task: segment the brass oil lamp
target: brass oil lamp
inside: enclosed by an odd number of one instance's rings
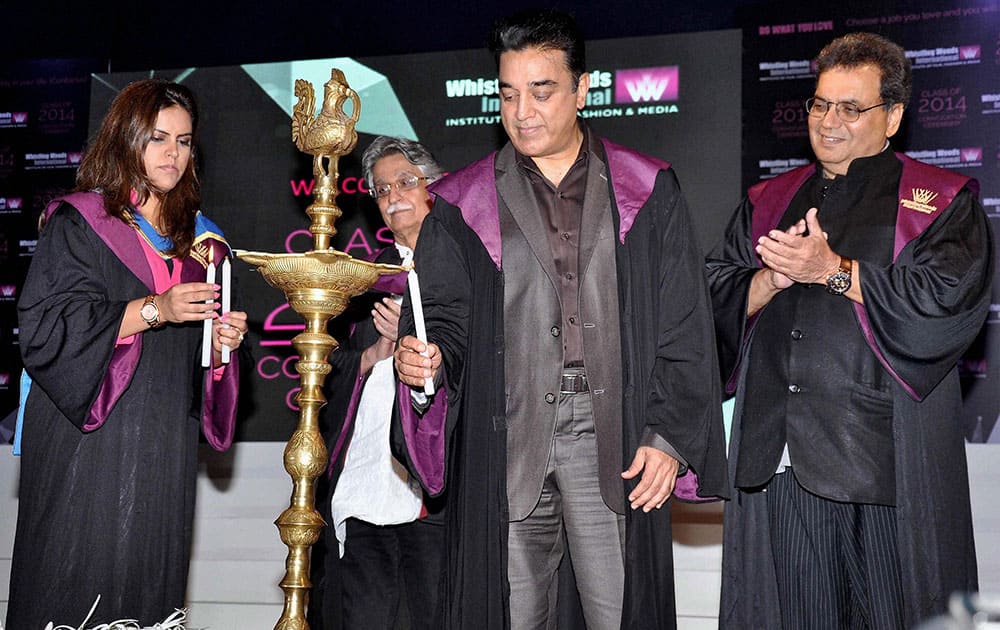
[[[305,330],[292,339],[292,344],[299,356],[296,368],[301,378],[301,390],[297,397],[300,413],[297,427],[284,449],[284,466],[293,482],[290,504],[275,521],[281,540],[288,548],[285,574],[279,585],[284,590],[284,608],[274,630],[308,630],[306,613],[310,583],[310,550],[326,524],[315,507],[315,480],[326,470],[328,453],[319,430],[318,413],[326,401],[321,388],[331,370],[328,358],[338,343],[327,331],[327,321],[343,312],[351,298],[364,292],[382,275],[403,271],[402,267],[361,261],[330,247],[331,237],[337,233],[333,223],[343,214],[336,204],[339,157],[351,152],[358,141],[354,127],[361,112],[359,96],[348,85],[342,70],[333,68],[330,79],[324,86],[324,98],[321,111],[316,115],[313,85],[301,79],[295,81],[295,95],[298,99],[292,115],[292,138],[299,150],[314,156],[313,169],[315,178],[314,201],[305,211],[312,220],[310,231],[314,237],[314,250],[299,254],[277,254],[237,250],[237,257],[256,267],[268,283],[284,292],[291,308],[306,320]],[[353,104],[351,115],[343,107],[348,100]]]

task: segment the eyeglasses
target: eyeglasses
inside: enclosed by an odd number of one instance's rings
[[[369,194],[376,199],[385,197],[389,195],[394,187],[399,191],[406,191],[415,189],[421,181],[431,180],[431,177],[423,176],[408,175],[399,179],[393,183],[380,184],[369,189]]]
[[[850,102],[831,102],[818,97],[809,98],[805,103],[806,109],[809,115],[819,118],[824,117],[831,107],[835,107],[835,111],[838,117],[844,122],[854,122],[858,120],[863,113],[876,108],[886,106],[889,104],[884,102],[865,108],[860,108],[856,105]]]

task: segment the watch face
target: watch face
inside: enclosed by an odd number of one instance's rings
[[[140,311],[140,314],[147,323],[155,321],[158,315],[158,310],[155,304],[149,303],[143,305]]]
[[[827,278],[827,290],[831,293],[838,295],[841,295],[849,289],[851,285],[851,275],[842,271],[839,271]]]

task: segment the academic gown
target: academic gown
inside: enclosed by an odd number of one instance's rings
[[[976,197],[976,181],[899,156],[904,165],[892,263],[885,267],[859,260],[864,305],[854,305],[856,320],[870,347],[892,376],[893,434],[895,460],[896,519],[906,627],[913,627],[922,619],[945,612],[951,591],[976,591],[978,586],[963,428],[957,420],[962,395],[955,363],[979,332],[990,305],[994,255],[988,220]],[[734,483],[741,436],[744,373],[755,319],[745,317],[750,278],[762,266],[752,247],[768,227],[755,220],[755,200],[763,209],[768,184],[761,184],[740,204],[722,241],[708,259],[722,375],[737,394],[730,448],[730,483]],[[720,628],[739,630],[782,627],[771,549],[766,501],[762,493],[735,492],[726,506]],[[919,187],[953,198],[930,213],[906,208],[912,189]],[[812,166],[783,176],[804,181]],[[776,181],[793,195],[799,185]],[[784,211],[768,208],[776,223]]]
[[[317,509],[327,524],[320,539],[312,548],[310,601],[308,616],[310,626],[330,630],[339,630],[342,626],[342,593],[339,551],[331,511],[333,493],[342,470],[353,429],[353,424],[367,375],[360,372],[361,356],[365,348],[377,341],[379,336],[370,315],[375,303],[389,292],[400,294],[405,290],[405,274],[396,274],[388,277],[380,277],[379,284],[363,295],[352,299],[347,309],[330,325],[337,328],[330,333],[342,341],[330,356],[331,372],[323,388],[328,401],[320,413],[320,429],[324,437],[329,457],[328,468],[316,482],[316,497]],[[400,264],[401,260],[395,247],[389,246],[371,257],[375,263]],[[388,287],[389,278],[394,286]]]
[[[87,626],[135,617],[143,626],[157,623],[184,606],[194,515],[199,427],[203,423],[209,444],[221,451],[232,441],[238,383],[237,354],[217,382],[200,366],[201,322],[166,326],[137,335],[132,344],[115,345],[127,301],[152,293],[152,276],[133,227],[107,216],[96,193],[77,193],[56,208],[41,233],[19,305],[20,343],[25,366],[33,381],[26,403],[22,442],[19,501],[7,628],[42,629],[47,623],[81,625],[99,595],[102,601]],[[205,264],[190,257],[174,263],[182,265],[181,282],[205,281]],[[220,234],[206,234],[201,238],[214,241],[218,259],[229,250]]]
[[[329,467],[317,482],[316,494],[318,510],[326,521],[321,540],[313,547],[311,571],[312,588],[310,594],[309,619],[311,627],[327,630],[339,630],[342,626],[342,583],[338,543],[334,530],[331,503],[348,451],[362,393],[370,375],[361,372],[361,354],[381,337],[370,315],[375,304],[388,295],[402,295],[406,289],[406,272],[382,276],[368,292],[351,300],[347,310],[332,323],[340,329],[331,334],[344,340],[330,356],[331,374],[323,388],[328,402],[321,412],[320,422],[329,455]],[[382,264],[400,265],[402,260],[395,246],[390,246],[375,253],[368,260]],[[429,500],[425,496],[426,522],[442,523],[444,498]],[[420,610],[421,602],[410,603],[411,610]]]
[[[442,389],[418,420],[409,404],[398,405],[392,439],[398,456],[433,496],[447,489],[445,627],[450,629],[501,630],[508,627],[506,444],[503,317],[505,292],[493,155],[443,179],[433,190],[438,199],[422,227],[415,255],[429,340],[439,345],[443,354]],[[608,165],[608,186],[616,235],[615,252],[620,311],[622,387],[622,470],[631,462],[647,424],[674,446],[689,464],[690,472],[679,479],[675,496],[694,499],[726,496],[724,442],[720,401],[713,387],[719,383],[702,258],[675,175],[666,164],[605,141]],[[669,629],[676,625],[669,504],[648,513],[626,510],[626,570],[622,628]],[[408,295],[401,319],[401,333],[414,330]],[[409,389],[403,386],[396,402],[409,400]],[[636,482],[624,482],[626,496]]]

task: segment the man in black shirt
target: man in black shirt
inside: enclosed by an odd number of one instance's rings
[[[448,489],[445,627],[486,630],[551,628],[555,572],[568,549],[588,629],[668,629],[675,626],[669,496],[718,496],[725,488],[724,441],[711,319],[703,267],[684,198],[670,165],[601,139],[577,118],[589,88],[581,34],[568,14],[535,10],[499,22],[490,40],[498,64],[501,117],[510,141],[503,149],[447,177],[431,189],[437,201],[423,225],[415,257],[430,344],[402,335],[395,359],[401,381],[419,387],[436,374],[441,386],[421,419],[403,418],[407,463],[432,493]],[[409,330],[405,301],[399,331]]]
[[[977,335],[989,308],[993,257],[988,221],[976,196],[976,181],[893,153],[887,140],[897,132],[911,91],[911,67],[901,47],[873,34],[851,34],[835,40],[819,54],[816,92],[806,103],[810,141],[818,162],[752,187],[707,262],[723,376],[737,396],[729,474],[738,494],[727,508],[720,628],[906,628],[943,610],[952,590],[976,590],[977,580],[963,433],[955,415],[961,404],[956,362]]]

